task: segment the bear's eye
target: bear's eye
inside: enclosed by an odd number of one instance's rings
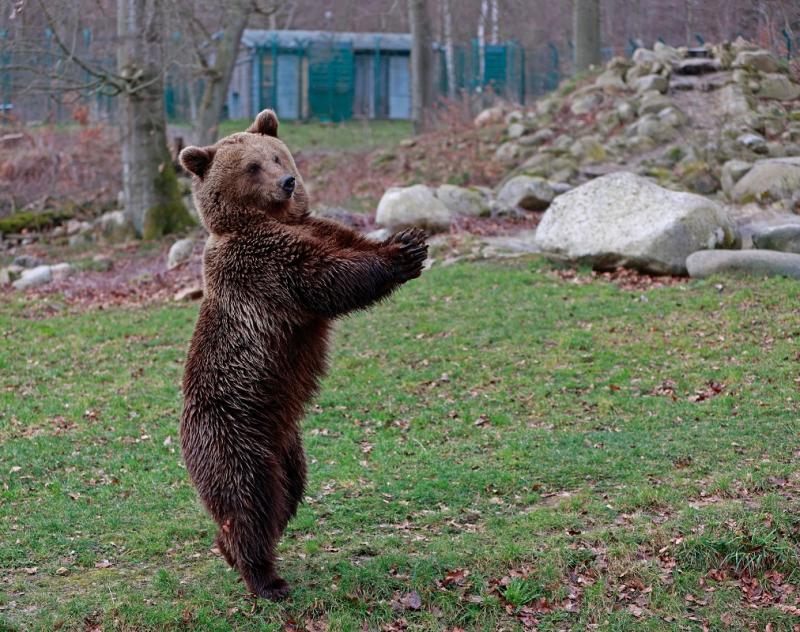
[[[276,155],[275,157],[274,155],[274,162],[279,165],[281,164],[281,162],[280,157]]]
[[[250,163],[247,168],[248,173],[253,174],[255,174],[259,172],[261,168],[259,164],[257,163]]]

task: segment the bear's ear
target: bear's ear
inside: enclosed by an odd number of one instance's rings
[[[213,148],[203,148],[190,146],[183,149],[179,156],[180,163],[186,170],[202,179],[205,175],[213,160],[215,152]]]
[[[278,119],[276,113],[270,109],[266,109],[258,114],[254,122],[246,131],[252,133],[265,135],[278,138]]]

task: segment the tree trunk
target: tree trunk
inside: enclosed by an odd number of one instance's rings
[[[499,42],[499,0],[491,0],[491,30],[490,43],[496,46]]]
[[[457,93],[455,63],[455,51],[453,37],[453,25],[451,0],[443,0],[442,8],[443,12],[443,30],[444,42],[445,62],[448,91],[448,97],[455,100]]]
[[[164,17],[162,0],[118,0],[118,71],[127,81],[126,89],[121,95],[121,136],[125,213],[138,235],[147,239],[157,237],[191,224],[192,220],[182,201],[167,144],[164,98],[163,58],[160,45],[164,38]]]
[[[250,3],[244,0],[239,0],[231,4],[231,14],[229,22],[222,31],[222,36],[215,48],[216,53],[213,63],[204,75],[204,90],[193,126],[193,142],[201,146],[211,144],[216,141],[228,90],[240,48],[240,42],[250,14]]]
[[[425,116],[427,109],[432,103],[432,88],[431,75],[432,63],[430,22],[428,13],[426,0],[409,0],[409,21],[412,38],[411,65],[412,99],[412,116],[415,132],[419,133],[424,127]]]
[[[600,0],[573,0],[573,33],[575,57],[575,72],[582,72],[593,66],[599,66],[602,62]]]
[[[488,10],[489,12],[488,0],[481,0],[479,19],[477,29],[478,61],[478,74],[480,87],[482,88],[485,82],[485,62],[486,40],[486,25]]]

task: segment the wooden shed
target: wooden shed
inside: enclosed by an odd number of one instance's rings
[[[227,96],[227,115],[233,119],[250,118],[266,106],[275,109],[280,118],[294,120],[314,118],[322,120],[339,121],[355,118],[382,119],[410,119],[411,103],[410,59],[411,39],[410,34],[249,30],[243,33],[242,45]]]

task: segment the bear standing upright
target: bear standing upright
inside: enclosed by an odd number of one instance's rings
[[[210,234],[204,251],[204,298],[188,355],[183,382],[184,405],[180,431],[182,451],[188,471],[206,508],[220,527],[215,543],[229,564],[238,570],[252,594],[275,600],[289,593],[288,585],[275,570],[276,545],[304,494],[306,467],[299,425],[306,404],[315,393],[324,370],[331,320],[379,301],[403,283],[420,275],[427,251],[423,233],[412,229],[395,235],[382,242],[374,242],[334,222],[310,217],[304,186],[288,148],[277,137],[278,119],[272,110],[264,110],[246,132],[234,134],[206,148],[185,147],[179,161],[193,176],[193,194],[202,222]]]

